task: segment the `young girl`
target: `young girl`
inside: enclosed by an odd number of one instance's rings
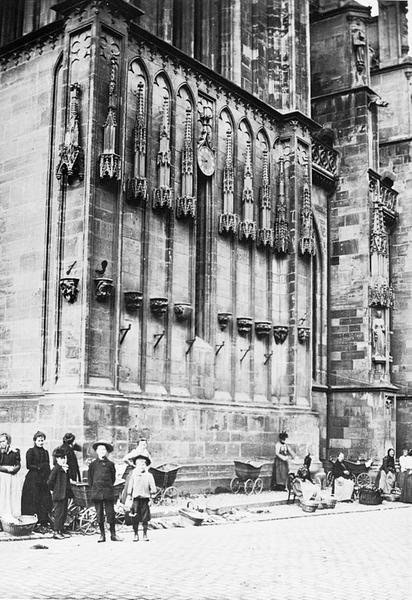
[[[138,533],[139,521],[143,526],[143,540],[148,541],[147,533],[148,523],[151,518],[149,504],[149,500],[156,492],[156,487],[153,476],[147,469],[151,462],[148,454],[139,454],[133,459],[135,466],[128,483],[127,494],[128,500],[133,502],[130,514],[134,531],[134,542],[140,541]]]

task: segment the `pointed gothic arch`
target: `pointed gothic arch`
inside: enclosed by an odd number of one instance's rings
[[[312,288],[311,307],[312,357],[312,379],[320,383],[324,383],[322,380],[322,374],[326,369],[324,352],[322,350],[325,345],[326,324],[325,320],[326,316],[326,297],[325,280],[324,276],[325,272],[325,251],[322,245],[318,221],[314,213],[313,220],[313,228],[315,247],[315,252],[312,256],[311,261],[311,272]]]

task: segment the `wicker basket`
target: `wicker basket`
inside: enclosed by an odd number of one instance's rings
[[[337,501],[335,498],[332,498],[328,499],[323,499],[320,504],[323,509],[334,509],[337,503]]]
[[[381,494],[378,489],[374,489],[363,487],[361,487],[359,493],[359,504],[370,505],[378,505],[382,503],[382,498]]]
[[[304,512],[312,513],[316,511],[318,507],[318,502],[314,501],[307,501],[301,500],[300,503],[301,507]]]
[[[382,494],[382,499],[386,501],[392,502],[399,501],[400,496],[401,494],[397,492],[393,492],[389,494]]]
[[[196,526],[200,526],[204,520],[204,516],[203,514],[193,510],[183,508],[178,511],[180,516],[181,524],[185,527]]]
[[[21,515],[20,517],[16,517],[16,521],[19,523],[13,522],[9,522],[6,517],[1,517],[1,521],[3,529],[5,532],[15,536],[21,536],[30,535],[38,521],[37,516],[35,515]]]
[[[71,482],[71,488],[73,493],[75,504],[82,507],[88,508],[94,506],[94,503],[91,497],[91,490],[87,482],[83,482],[79,483]],[[119,498],[124,486],[124,480],[123,480],[113,486],[114,500],[115,501]]]

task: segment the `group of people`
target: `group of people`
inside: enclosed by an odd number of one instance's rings
[[[44,531],[52,520],[55,539],[63,539],[65,535],[64,525],[66,520],[69,499],[73,496],[72,485],[82,480],[76,455],[81,449],[72,433],[66,433],[61,444],[52,452],[53,466],[51,467],[49,454],[45,447],[46,435],[38,430],[33,437],[33,446],[26,453],[27,472],[21,492],[17,476],[21,466],[20,450],[12,446],[10,434],[0,433],[0,515],[37,515],[39,531]],[[156,493],[155,481],[149,470],[151,459],[146,440],[141,438],[136,448],[123,457],[127,467],[123,474],[124,486],[121,499],[134,530],[134,541],[139,541],[139,523],[143,525],[143,540],[148,540],[147,531],[150,518],[150,500]],[[111,541],[121,541],[115,531],[114,488],[116,477],[115,464],[108,458],[113,449],[112,443],[99,439],[92,446],[97,455],[88,467],[88,480],[91,498],[95,505],[100,532],[98,543],[106,541],[105,520],[109,524]],[[400,501],[412,503],[412,450],[404,450],[399,460],[400,471],[396,473],[395,452],[391,447],[384,458],[374,484],[384,493],[391,493],[395,486],[401,489]],[[289,473],[289,459],[296,457],[287,443],[288,434],[284,431],[279,434],[279,440],[276,445],[271,484],[272,489],[286,489]],[[354,485],[349,467],[345,462],[344,454],[340,452],[333,466],[333,495],[339,501],[350,501],[353,495]],[[313,482],[310,474],[311,458],[309,452],[297,474],[301,482],[301,488],[304,499],[320,499],[321,486]]]
[[[383,460],[375,481],[375,485],[383,494],[390,494],[397,486],[401,491],[400,502],[412,503],[412,450],[404,449],[399,459],[399,472],[396,471],[394,448],[390,448]],[[275,455],[272,472],[271,489],[286,489],[290,470],[288,462],[296,456],[287,443],[288,435],[285,430],[279,434],[279,440],[275,446]],[[354,489],[354,482],[350,468],[346,462],[342,451],[334,462],[332,470],[333,480],[332,493],[337,501],[352,501]],[[315,499],[320,498],[321,487],[312,481],[310,472],[311,458],[309,452],[304,460],[303,466],[298,470],[297,475],[301,482],[301,488],[304,499]]]
[[[0,515],[14,517],[21,514],[28,515],[37,515],[39,532],[45,532],[52,521],[55,539],[62,539],[67,536],[64,527],[67,515],[69,498],[73,497],[72,485],[82,481],[76,453],[82,449],[75,441],[75,436],[71,433],[65,434],[61,445],[52,452],[53,466],[51,466],[49,453],[45,447],[46,435],[38,430],[33,437],[33,446],[26,452],[26,463],[27,471],[22,489],[16,476],[21,467],[21,459],[19,450],[11,445],[11,436],[5,433],[0,434]],[[139,523],[143,524],[143,540],[148,541],[147,531],[150,518],[150,498],[156,494],[156,487],[153,476],[148,469],[151,462],[146,439],[140,439],[138,446],[123,458],[127,466],[124,474],[125,482],[121,500],[125,506],[134,530],[134,541],[139,541]],[[92,445],[97,457],[90,463],[87,475],[91,498],[95,506],[100,532],[98,543],[106,541],[105,520],[109,524],[111,541],[121,541],[115,531],[114,488],[116,477],[115,464],[108,458],[113,449],[112,444],[105,440],[98,440]]]
[[[50,521],[50,514],[53,514],[56,536],[62,531],[67,509],[67,502],[70,495],[70,481],[81,481],[80,472],[76,454],[81,448],[75,441],[75,436],[71,433],[64,434],[62,444],[53,451],[53,468],[51,468],[49,452],[44,446],[47,436],[41,431],[37,431],[33,437],[33,447],[29,448],[26,454],[26,463],[27,471],[22,488],[19,480],[16,476],[21,468],[21,460],[20,451],[11,444],[11,436],[6,433],[0,434],[0,515],[14,517],[21,514],[38,516],[38,531],[43,531]]]

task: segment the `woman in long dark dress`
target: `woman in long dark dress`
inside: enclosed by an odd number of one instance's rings
[[[47,483],[48,478],[50,474],[50,461],[48,451],[43,447],[46,437],[43,432],[38,431],[33,435],[34,446],[27,451],[26,456],[26,466],[28,470],[23,486],[22,495],[22,503],[21,507],[23,515],[37,515],[39,525],[43,527],[47,526],[49,522],[49,518],[48,514],[52,506],[52,501],[50,492]]]
[[[409,450],[407,459],[408,459],[405,463],[405,472],[401,492],[400,501],[406,503],[412,503],[412,450]]]
[[[387,453],[387,455],[383,459],[382,465],[380,469],[376,478],[375,484],[382,492],[386,494],[390,494],[393,489],[395,485],[396,480],[395,457],[395,452],[393,448],[390,448]]]
[[[354,483],[351,478],[351,474],[347,466],[344,462],[344,454],[340,452],[335,462],[334,462],[332,471],[334,479],[333,490],[333,494],[336,500],[348,502],[352,500],[352,498],[354,487]]]
[[[280,489],[286,489],[286,485],[289,472],[289,457],[294,459],[294,455],[289,448],[286,442],[288,435],[285,430],[279,434],[279,440],[275,446],[275,456],[272,473],[271,484],[271,490]]]

